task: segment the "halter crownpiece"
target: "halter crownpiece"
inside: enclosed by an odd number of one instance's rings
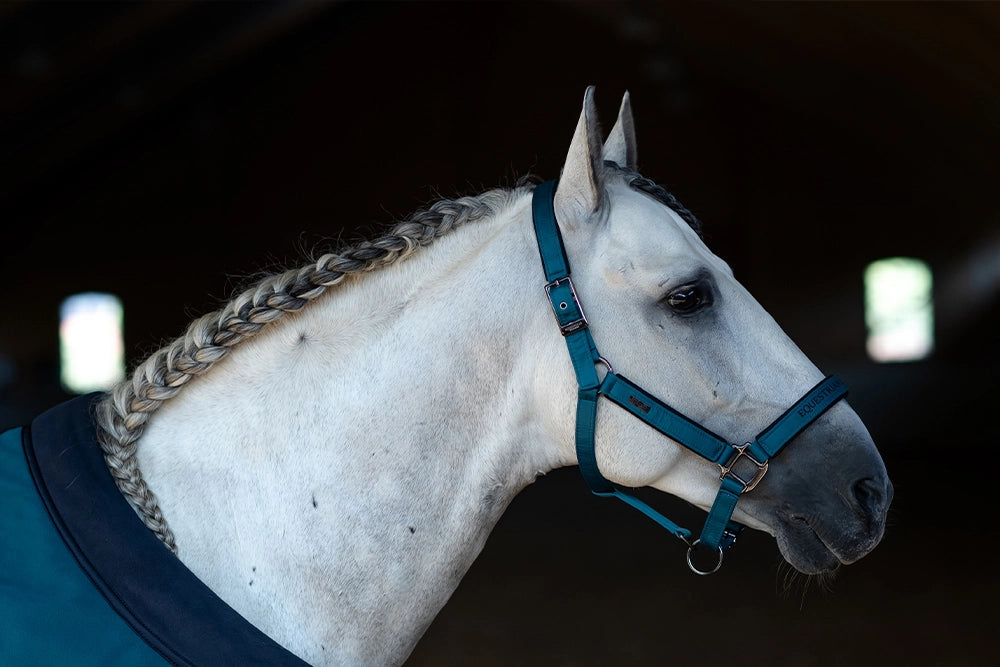
[[[671,407],[615,371],[609,362],[599,354],[570,275],[569,263],[556,221],[553,201],[557,181],[548,181],[535,187],[532,204],[533,222],[546,282],[545,291],[568,349],[578,382],[578,393],[575,435],[576,451],[581,473],[595,495],[619,499],[641,512],[687,544],[687,562],[691,570],[701,575],[714,574],[721,566],[724,552],[733,545],[743,527],[731,518],[741,494],[754,490],[767,472],[769,462],[785,445],[847,393],[847,387],[835,376],[827,376],[752,440],[741,445],[732,444]],[[594,443],[597,403],[599,396],[605,397],[669,438],[720,466],[720,487],[699,537],[692,540],[692,532],[681,527],[644,502],[602,476],[597,462]],[[717,553],[717,561],[711,569],[699,569],[692,561],[692,554],[697,546]],[[596,371],[599,364],[607,370],[602,380]]]

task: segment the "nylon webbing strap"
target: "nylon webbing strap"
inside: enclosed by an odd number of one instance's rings
[[[715,549],[722,546],[724,536],[731,532],[731,518],[737,503],[744,489],[742,484],[729,477],[724,477],[722,481],[715,500],[703,526],[699,540],[699,544],[709,549]]]
[[[847,387],[836,376],[829,376],[808,392],[794,405],[757,436],[751,444],[750,452],[761,461],[774,456],[794,437],[848,393]]]
[[[546,280],[550,283],[560,278],[569,277],[570,269],[558,227],[556,223],[553,202],[557,181],[550,180],[536,186],[532,199],[533,222]]]
[[[599,379],[595,366],[599,356],[570,277],[570,267],[555,217],[553,203],[556,181],[548,181],[536,186],[532,203],[534,227],[546,281],[546,292],[556,319],[564,336],[578,382],[578,391],[575,439],[578,462],[582,475],[594,492],[603,495],[614,495],[615,487],[600,474],[593,445],[595,432]]]
[[[681,443],[699,455],[715,463],[727,461],[732,452],[732,448],[728,442],[662,402],[622,376],[609,373],[602,382],[600,392],[612,401],[665,435]]]
[[[681,527],[646,503],[631,495],[623,491],[620,487],[615,486],[610,492],[604,493],[594,491],[594,494],[603,497],[614,497],[624,502],[648,517],[675,536],[688,543],[691,536],[691,531]]]
[[[612,495],[616,489],[600,472],[596,457],[596,452],[594,446],[586,446],[594,441],[596,425],[596,414],[598,394],[596,389],[585,390],[581,388],[578,393],[575,438],[576,453],[581,474],[593,493],[600,495]]]

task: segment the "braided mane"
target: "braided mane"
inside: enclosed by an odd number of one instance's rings
[[[366,241],[323,256],[304,266],[266,277],[240,293],[222,308],[194,320],[183,335],[155,352],[134,370],[132,377],[119,383],[96,406],[98,437],[106,463],[120,491],[147,527],[176,555],[177,549],[175,539],[164,518],[154,495],[144,480],[136,458],[137,444],[151,415],[166,401],[176,396],[191,379],[206,372],[227,355],[232,347],[262,331],[267,325],[301,309],[349,276],[365,273],[389,266],[408,257],[422,247],[466,224],[493,217],[518,196],[531,191],[534,186],[521,183],[513,189],[493,189],[478,196],[440,201],[395,226],[389,233],[373,241]]]
[[[494,189],[477,196],[439,201],[393,227],[387,235],[324,255],[309,264],[263,278],[234,297],[228,304],[193,321],[182,336],[156,351],[134,370],[132,377],[117,384],[96,406],[97,435],[108,468],[119,490],[145,524],[173,553],[177,553],[176,541],[161,512],[155,496],[146,483],[136,460],[137,444],[151,415],[166,401],[176,396],[192,378],[204,373],[225,357],[233,346],[258,334],[269,324],[299,310],[348,277],[390,266],[469,222],[475,222],[495,216],[518,197],[533,191],[535,179],[529,177],[521,179],[513,189]],[[610,171],[636,190],[647,193],[678,213],[700,236],[701,224],[673,195],[636,172],[622,169],[609,161]]]

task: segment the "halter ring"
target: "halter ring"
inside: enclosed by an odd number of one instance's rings
[[[700,539],[696,539],[689,545],[686,556],[686,561],[689,568],[693,573],[703,576],[713,574],[721,568],[724,556],[723,548],[720,546],[716,547],[718,556],[717,562],[713,569],[707,570],[701,570],[693,564],[692,557],[693,550],[698,546]]]

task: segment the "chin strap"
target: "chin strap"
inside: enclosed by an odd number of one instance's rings
[[[751,441],[741,445],[732,444],[674,409],[623,376],[616,374],[611,364],[599,354],[570,275],[569,263],[556,221],[553,203],[556,181],[548,181],[535,187],[532,205],[534,226],[546,282],[545,289],[558,325],[567,345],[578,383],[577,415],[575,437],[577,457],[581,473],[595,495],[617,498],[638,510],[687,544],[687,564],[697,574],[712,574],[721,567],[724,552],[733,544],[744,527],[731,519],[740,496],[756,487],[767,471],[769,461],[793,438],[847,393],[845,385],[833,375],[825,378]],[[720,467],[720,488],[699,537],[692,540],[692,533],[607,479],[600,472],[594,446],[597,404],[600,395],[608,399],[658,431]],[[712,568],[700,569],[691,561],[696,547],[716,552],[717,560]],[[598,365],[607,369],[602,380],[599,375]]]

